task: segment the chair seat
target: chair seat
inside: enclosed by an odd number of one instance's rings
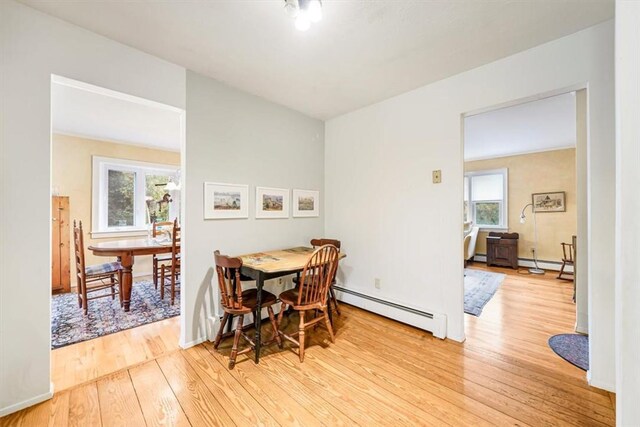
[[[98,264],[85,267],[85,275],[96,275],[101,274],[114,273],[122,269],[120,262],[109,262],[111,263]]]
[[[258,294],[257,289],[250,289],[242,292],[242,304],[243,306],[252,310],[257,306],[257,298]],[[267,291],[263,290],[262,293],[262,306],[263,308],[274,304],[277,300],[276,296]]]

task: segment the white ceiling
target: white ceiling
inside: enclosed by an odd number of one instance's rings
[[[105,36],[317,118],[326,119],[353,110],[589,27],[614,16],[614,0],[437,0],[369,1],[323,0],[324,19],[305,33],[294,30],[292,19],[283,10],[284,0],[133,1],[78,0],[74,1],[22,0],[26,4]]]
[[[90,90],[86,90],[70,85],[53,82],[52,87],[52,128],[54,132],[106,141],[119,142],[174,151],[180,151],[181,131],[180,114],[172,109],[127,96],[119,96],[115,93],[108,95]]]
[[[574,93],[569,93],[500,109],[468,117],[464,121],[464,157],[466,161],[490,158],[573,147],[576,145],[576,99]]]

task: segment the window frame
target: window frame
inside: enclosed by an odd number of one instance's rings
[[[146,212],[146,174],[162,175],[177,178],[179,172],[179,166],[138,161],[98,156],[92,156],[92,238],[140,235],[147,235],[148,229],[145,218]],[[134,226],[108,226],[108,170],[115,170],[125,172],[133,172],[137,174],[134,185]],[[145,179],[138,179],[143,175]]]
[[[508,227],[508,168],[498,168],[500,169],[481,170],[465,172],[464,178],[468,180],[467,190],[463,196],[463,200],[468,196],[469,216],[474,226],[478,226],[482,231],[494,231],[498,230],[507,231]],[[487,175],[502,175],[503,179],[503,196],[502,200],[480,200],[474,201],[472,197],[473,191],[473,177],[482,176]],[[500,222],[498,225],[478,224],[476,218],[476,203],[500,203]]]

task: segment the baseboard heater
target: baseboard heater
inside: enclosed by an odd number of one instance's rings
[[[427,312],[382,299],[347,288],[338,285],[334,285],[334,289],[339,300],[371,312],[429,331],[436,337],[442,339],[446,337],[447,322],[445,314],[431,313]]]
[[[543,269],[547,270],[556,271],[560,271],[562,264],[561,262],[553,261],[542,260],[538,260],[538,266]],[[534,260],[526,258],[518,258],[518,265],[521,267],[535,267]],[[486,263],[486,254],[476,254],[474,257],[474,261]],[[573,272],[573,266],[568,265],[565,269],[566,272]]]

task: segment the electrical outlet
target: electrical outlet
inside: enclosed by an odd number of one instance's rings
[[[381,287],[380,280],[379,278],[375,278],[374,281],[374,286],[376,289],[380,289]]]
[[[279,278],[278,281],[278,285],[283,285],[284,281],[283,278]]]
[[[433,182],[434,184],[438,184],[442,182],[442,177],[441,170],[435,170],[432,172]]]

